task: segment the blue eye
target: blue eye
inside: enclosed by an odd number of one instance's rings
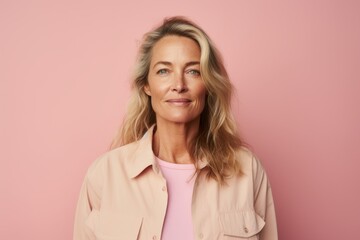
[[[200,71],[193,69],[192,69],[187,72],[190,74],[196,76],[200,76]]]
[[[161,69],[157,71],[157,74],[162,75],[167,74],[169,71],[166,69]]]

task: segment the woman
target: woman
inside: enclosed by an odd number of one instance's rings
[[[230,109],[232,87],[221,59],[212,42],[203,30],[193,23],[182,17],[167,18],[162,25],[145,35],[136,66],[133,87],[133,94],[122,128],[112,145],[112,150],[101,156],[89,169],[82,186],[75,219],[74,240],[95,239],[119,239],[123,240],[142,239],[184,240],[197,239],[277,239],[275,212],[270,186],[265,173],[258,160],[244,146],[237,134],[236,127]]]

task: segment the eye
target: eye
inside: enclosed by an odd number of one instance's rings
[[[193,69],[190,70],[186,73],[188,73],[194,76],[200,76],[201,75],[199,70]]]
[[[157,74],[160,75],[164,75],[170,72],[169,71],[168,69],[161,69],[157,71]]]

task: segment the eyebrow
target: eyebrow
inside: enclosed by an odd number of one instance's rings
[[[171,66],[172,64],[171,62],[165,61],[159,61],[155,63],[153,67],[154,69],[156,65],[162,64],[167,66]],[[185,65],[185,67],[191,66],[194,65],[198,65],[201,63],[198,61],[189,61],[191,62],[187,62]]]

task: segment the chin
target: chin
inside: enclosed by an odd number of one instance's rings
[[[188,124],[193,123],[197,121],[199,121],[200,117],[198,116],[194,117],[190,116],[175,116],[171,117],[164,119],[165,121],[174,123],[175,124]]]

